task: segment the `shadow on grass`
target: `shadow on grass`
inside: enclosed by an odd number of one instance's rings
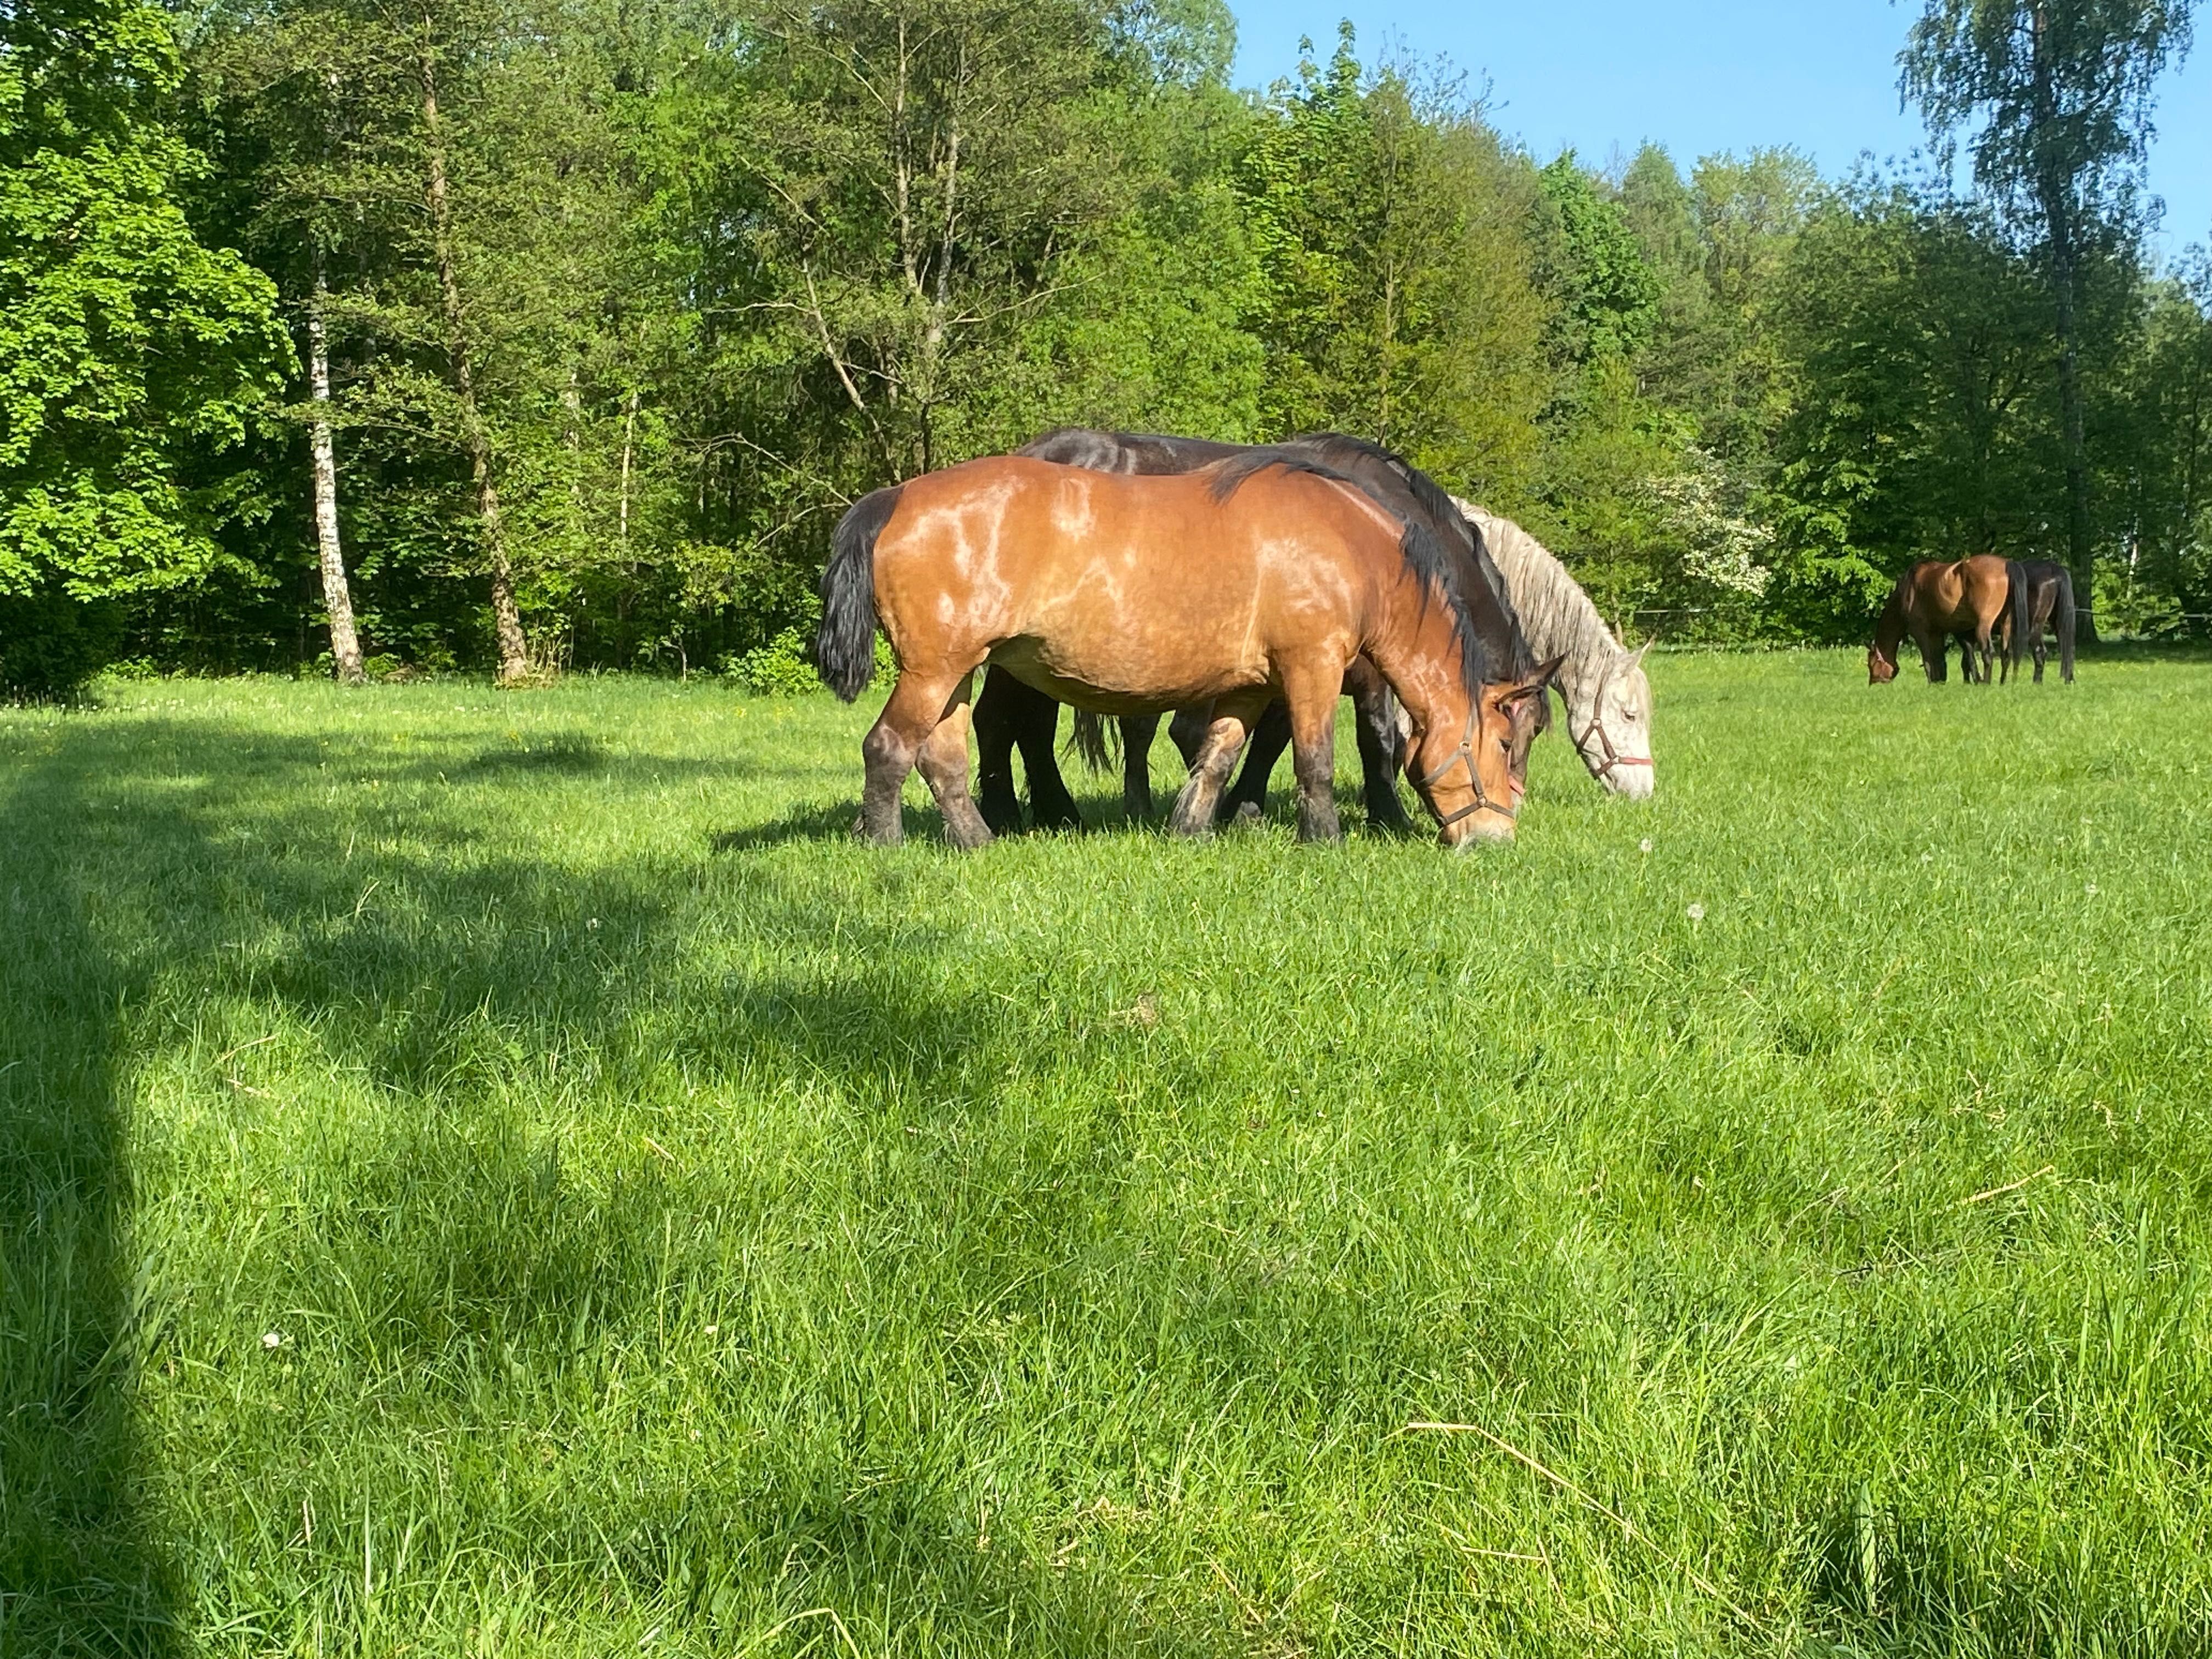
[[[465,1435],[521,1419],[568,1382],[597,1391],[623,1353],[652,1349],[672,1305],[721,1271],[708,1215],[770,1213],[778,1200],[708,1163],[679,1171],[622,1103],[666,1098],[669,1067],[714,1079],[812,1079],[859,1160],[858,1192],[885,1209],[957,1201],[990,1211],[968,1170],[883,1170],[880,1152],[911,1157],[910,1123],[960,1131],[992,1110],[975,1058],[1006,1027],[1002,1004],[927,971],[952,945],[907,918],[824,913],[825,899],[760,869],[731,872],[721,895],[768,939],[838,941],[842,953],[703,990],[682,944],[703,915],[682,882],[485,855],[495,823],[412,823],[416,810],[363,792],[332,813],[319,742],[212,723],[91,720],[64,726],[53,751],[0,802],[0,836],[14,854],[0,906],[13,948],[0,952],[0,1653],[172,1655],[190,1644],[179,1622],[301,1601],[301,1616],[345,1626],[362,1540],[332,1526],[302,1537],[298,1516],[345,1514],[372,1484],[420,1551],[466,1560],[494,1523],[556,1579],[619,1563],[634,1594],[708,1613],[739,1587],[794,1574],[793,1592],[1046,1647],[1070,1638],[1150,1651],[1192,1651],[1191,1632],[1156,1629],[1127,1592],[975,1543],[965,1466],[884,1476],[900,1434],[873,1427],[867,1370],[776,1381],[854,1422],[850,1443],[764,1468],[734,1486],[652,1480],[585,1510],[556,1492],[528,1521],[453,1509],[412,1481],[414,1433],[385,1412]],[[360,1104],[312,1125],[312,1158],[276,1153],[250,1177],[276,1188],[258,1218],[207,1212],[240,1253],[210,1280],[204,1249],[173,1250],[193,1303],[172,1308],[124,1252],[134,1201],[126,1126],[132,1078],[217,1008],[323,1050],[308,1066],[352,1077]],[[194,1407],[225,1419],[233,1387],[273,1397],[220,1431],[221,1465],[165,1466],[185,1448],[155,1438],[139,1398],[154,1330],[192,1376],[235,1374],[228,1343],[260,1307],[287,1310],[288,1350]],[[203,1107],[243,1137],[318,1109],[208,1078]],[[594,1166],[580,1170],[555,1128],[565,1064],[592,1066]],[[848,808],[786,820],[791,839],[845,833]],[[420,760],[362,758],[361,781],[410,777]],[[559,745],[546,770],[593,769],[595,750]],[[171,1191],[136,1198],[179,1212]]]
[[[570,775],[588,775],[606,770],[611,758],[599,744],[588,737],[565,736],[520,746],[488,747],[458,769],[457,775],[472,778],[494,777],[513,774],[550,773]]]
[[[77,815],[76,754],[68,752],[26,773],[0,801],[0,846],[9,849],[5,885],[0,892],[0,1654],[163,1656],[176,1650],[174,1569],[145,1510],[146,1468],[134,1407],[146,1334],[134,1304],[135,1265],[123,1255],[131,1185],[125,1141],[120,1012],[143,994],[143,981],[111,958],[86,919],[86,898],[66,835]]]

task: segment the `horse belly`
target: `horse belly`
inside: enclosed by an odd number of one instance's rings
[[[1128,647],[1124,641],[1025,634],[993,648],[990,660],[1030,686],[1070,705],[1105,714],[1158,714],[1206,702],[1235,690],[1268,683],[1270,671],[1264,658],[1249,652],[1167,653]]]
[[[1135,539],[1116,546],[1073,544],[1062,581],[1026,609],[1018,632],[994,648],[991,658],[1018,678],[1064,702],[1103,714],[1152,713],[1179,708],[1269,681],[1272,664],[1260,618],[1264,607],[1250,575],[1238,580],[1231,560],[1167,550]]]

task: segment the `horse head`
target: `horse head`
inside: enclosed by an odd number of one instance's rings
[[[1514,769],[1516,757],[1523,760],[1540,714],[1540,701],[1559,663],[1556,659],[1519,681],[1482,684],[1471,702],[1457,739],[1442,722],[1417,735],[1407,769],[1419,795],[1440,823],[1443,844],[1462,849],[1478,842],[1512,839],[1524,789]]]
[[[1650,799],[1655,790],[1655,774],[1650,732],[1652,698],[1642,661],[1650,647],[1650,642],[1632,652],[1617,654],[1593,682],[1586,677],[1568,696],[1571,739],[1589,775],[1610,791],[1637,799]]]

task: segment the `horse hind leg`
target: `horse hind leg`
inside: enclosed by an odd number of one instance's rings
[[[1120,720],[1124,763],[1123,799],[1126,816],[1133,821],[1150,818],[1153,806],[1149,773],[1149,754],[1158,731],[1161,718],[1156,714],[1125,716]]]
[[[986,845],[994,838],[969,790],[968,733],[969,724],[969,678],[963,677],[944,707],[942,715],[919,746],[918,764],[939,805],[950,844],[964,850]]]
[[[1261,715],[1245,746],[1243,765],[1231,788],[1224,795],[1216,816],[1226,821],[1249,805],[1256,815],[1263,812],[1274,767],[1292,739],[1291,720],[1285,707],[1280,700],[1271,702]]]
[[[965,798],[968,676],[951,679],[902,672],[880,716],[862,743],[866,779],[858,831],[864,838],[878,845],[895,846],[903,841],[902,800],[903,783],[957,699],[961,790]],[[942,745],[931,754],[931,764],[940,777],[945,769]],[[987,841],[990,835],[970,800],[966,805]]]
[[[1212,833],[1216,805],[1251,726],[1264,708],[1264,702],[1253,698],[1222,699],[1214,703],[1211,718],[1190,767],[1189,775],[1169,819],[1169,830],[1177,836],[1201,837]]]

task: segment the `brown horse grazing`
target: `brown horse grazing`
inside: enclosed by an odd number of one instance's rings
[[[1290,704],[1303,839],[1335,839],[1339,831],[1334,793],[1334,716],[1346,665],[1364,652],[1384,674],[1413,720],[1416,788],[1451,845],[1512,836],[1520,798],[1506,768],[1509,746],[1543,682],[1481,684],[1468,614],[1442,553],[1419,526],[1404,525],[1318,462],[1261,449],[1180,477],[1105,474],[1016,456],[976,460],[865,496],[841,520],[825,574],[816,659],[824,680],[848,702],[869,683],[879,623],[901,666],[890,701],[866,740],[861,833],[883,844],[901,840],[901,787],[918,763],[957,846],[977,846],[992,836],[968,790],[969,700],[974,672],[988,662],[1060,700],[1105,714],[1152,714],[1212,702],[1214,718],[1170,822],[1179,834],[1202,835],[1251,725],[1277,695]]]
[[[2011,592],[2007,560],[1985,554],[1951,562],[1930,560],[1917,563],[1899,578],[1877,622],[1875,638],[1868,654],[1869,684],[1887,684],[1897,676],[1899,645],[1909,631],[1920,650],[1927,680],[1936,684],[1947,679],[1948,641],[1955,635],[1962,645],[1965,678],[1975,681],[1977,653],[1981,682],[1992,679],[1994,634],[2008,607]]]
[[[1294,437],[1267,447],[1316,462],[1348,478],[1401,523],[1417,522],[1452,561],[1486,665],[1483,678],[1504,681],[1525,674],[1534,663],[1483,538],[1435,482],[1400,457],[1372,443],[1339,433]],[[1054,751],[1059,706],[1001,672],[988,675],[973,708],[981,811],[995,832],[1019,829],[1022,813],[1014,786],[1012,755],[1018,747],[1025,764],[1035,823],[1038,828],[1080,828],[1082,820],[1060,775]],[[1183,474],[1237,455],[1249,447],[1202,439],[1060,428],[1036,439],[1016,453],[1124,476]],[[1385,683],[1370,665],[1356,661],[1347,672],[1344,691],[1353,699],[1370,824],[1395,831],[1412,828],[1398,794],[1398,711]],[[1249,744],[1242,775],[1220,799],[1218,818],[1264,805],[1270,773],[1291,740],[1287,711],[1279,700],[1263,714]],[[1152,802],[1148,759],[1158,723],[1157,717],[1126,716],[1121,720],[1124,809],[1130,818],[1151,816]],[[1080,714],[1075,723],[1075,746],[1097,770],[1111,763],[1103,720]],[[1182,711],[1170,732],[1188,767],[1211,717],[1201,708]],[[1516,781],[1526,781],[1525,744],[1514,765]],[[1548,723],[1548,701],[1538,699],[1537,727]]]
[[[2075,680],[2076,606],[2071,575],[2066,566],[2053,560],[2015,561],[2009,568],[2012,595],[2008,614],[2001,630],[2005,680],[2018,665],[2023,651],[2033,656],[2034,683],[2041,684],[2047,659],[2046,629],[2056,632],[2059,642],[2062,680],[2069,684]]]

